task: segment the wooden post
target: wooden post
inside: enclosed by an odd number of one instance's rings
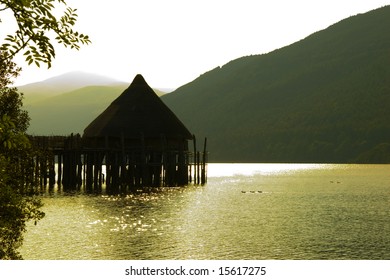
[[[119,154],[116,150],[113,154],[114,158],[113,157],[112,168],[112,184],[111,188],[115,194],[116,193],[119,191]]]
[[[78,135],[77,141],[78,141],[76,148],[77,149],[76,154],[76,169],[77,167],[76,174],[76,183],[78,187],[78,190],[81,190],[80,189],[83,185],[82,179],[83,169],[82,157],[83,157],[82,153],[81,140],[80,136]]]
[[[101,151],[98,151],[97,156],[97,161],[95,166],[96,170],[96,184],[95,188],[100,192],[102,188],[102,172],[103,156]]]
[[[93,151],[89,151],[89,152],[85,154],[86,158],[86,181],[85,185],[87,192],[91,192],[92,191],[93,177]]]
[[[161,153],[160,170],[161,174],[160,183],[163,187],[164,186],[166,185],[166,171],[167,165],[166,167],[167,158],[166,145],[167,147],[166,139],[164,135],[162,134],[160,135],[161,145]]]
[[[194,184],[197,184],[197,154],[196,143],[196,139],[195,135],[193,135],[193,139],[194,151],[193,158],[194,174]]]
[[[179,145],[178,158],[178,166],[177,170],[178,176],[177,181],[178,185],[183,186],[187,184],[188,184],[188,171],[186,167],[186,162],[184,150],[184,143],[181,141]]]
[[[207,153],[207,138],[205,138],[204,143],[203,157],[202,164],[202,169],[201,184],[203,185],[205,184],[207,180],[206,169]]]
[[[49,188],[52,189],[54,188],[55,182],[55,156],[54,154],[50,154],[48,159],[49,163],[48,161],[49,166],[48,170],[49,174]]]
[[[100,167],[99,151],[94,151],[93,154],[94,154],[93,159],[93,186],[95,193],[99,188],[99,169],[100,171],[99,165]]]
[[[62,177],[62,152],[59,152],[58,155],[58,173],[57,184],[60,189]]]
[[[120,185],[121,183],[122,188],[127,188],[127,179],[126,164],[127,162],[125,154],[125,141],[124,134],[122,131],[120,139],[121,151],[121,164],[119,178],[120,176]]]
[[[197,183],[199,186],[200,182],[200,153],[201,152],[197,151],[196,160],[197,176]]]
[[[111,187],[111,155],[109,151],[107,149],[105,158],[106,162],[106,185],[107,191],[109,191]]]
[[[105,154],[106,172],[106,187],[107,191],[109,191],[111,187],[111,157],[109,147],[110,149],[109,140],[107,136],[105,136]]]
[[[48,157],[46,153],[48,152],[46,150],[44,157],[43,156],[41,164],[43,167],[42,166],[43,180],[43,187],[45,187],[47,186],[48,178]]]

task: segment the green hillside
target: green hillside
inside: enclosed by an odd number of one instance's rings
[[[123,92],[127,85],[118,85],[116,86],[90,86],[35,102],[25,105],[25,109],[28,111],[31,118],[29,133],[37,135],[66,135],[72,133],[82,133],[85,127],[95,118],[118,96]]]
[[[204,74],[192,82],[163,97],[163,101],[171,108],[193,133],[199,136],[209,137],[210,161],[267,162],[390,162],[390,33],[387,29],[390,25],[390,5],[380,9],[346,19],[291,45],[263,55],[257,55],[240,58]]]
[[[24,108],[28,111],[31,118],[30,125],[28,132],[35,135],[67,135],[71,133],[78,133],[82,134],[87,125],[97,117],[116,98],[128,87],[128,83],[118,83],[111,85],[88,86],[60,94],[54,91],[41,91],[37,93],[28,91],[25,95]],[[163,95],[164,93],[155,89],[156,94]],[[45,88],[45,83],[38,85],[42,88]],[[24,88],[26,93],[28,86]],[[38,94],[43,92],[45,94]]]
[[[84,72],[76,71],[74,72],[70,72],[57,76],[38,82],[21,86],[18,87],[19,91],[23,92],[25,97],[24,104],[27,105],[34,103],[38,101],[42,101],[48,98],[68,92],[70,92],[88,86],[102,86],[122,84],[117,80],[99,75]]]

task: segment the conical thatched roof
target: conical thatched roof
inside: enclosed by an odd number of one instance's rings
[[[108,136],[119,137],[123,134],[124,137],[130,139],[135,138],[139,139],[142,134],[145,138],[152,137],[160,137],[160,136],[191,139],[192,135],[183,124],[165,104],[161,100],[149,86],[141,75],[137,74],[130,86],[116,99],[93,121],[88,125],[84,131],[84,137],[103,137]]]

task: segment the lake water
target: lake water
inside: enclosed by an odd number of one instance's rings
[[[47,194],[43,197],[45,218],[36,225],[29,225],[21,252],[25,259],[70,259],[75,260],[88,259],[199,259],[390,259],[390,165],[283,164],[209,164],[208,183],[204,186],[190,186],[183,188],[164,188],[125,196],[89,195],[82,194],[68,195],[59,193]]]

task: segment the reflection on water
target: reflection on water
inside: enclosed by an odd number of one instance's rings
[[[390,165],[256,164],[209,164],[208,184],[204,186],[189,186],[185,188],[163,188],[140,192],[125,196],[48,194],[43,198],[46,217],[35,226],[30,226],[21,252],[25,259],[390,259]]]
[[[330,168],[336,165],[330,164],[278,164],[274,163],[268,164],[245,164],[223,163],[217,164],[210,164],[208,168],[208,172],[209,176],[214,177],[220,177],[242,175],[250,175],[261,174],[266,175],[278,173],[290,173],[301,170],[321,169]]]

